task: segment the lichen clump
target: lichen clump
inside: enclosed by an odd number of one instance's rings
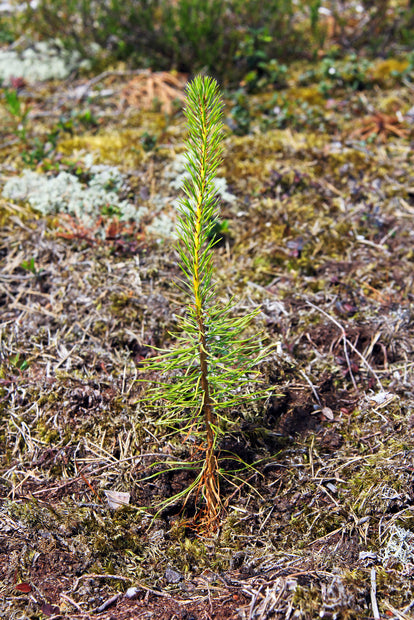
[[[77,68],[82,64],[79,52],[66,50],[58,40],[52,41],[42,41],[21,51],[13,49],[0,50],[0,80],[7,84],[13,78],[23,78],[27,83],[32,83],[54,79],[65,79]]]
[[[48,176],[26,169],[21,176],[9,179],[4,186],[3,195],[8,198],[17,201],[27,201],[32,208],[44,215],[60,213],[65,213],[75,217],[86,227],[93,227],[101,215],[116,215],[120,221],[130,221],[139,222],[147,211],[145,207],[137,207],[132,203],[119,197],[119,193],[127,190],[126,179],[117,168],[104,165],[90,165],[88,170],[89,180],[83,183],[78,176],[64,171],[59,172],[57,176]]]

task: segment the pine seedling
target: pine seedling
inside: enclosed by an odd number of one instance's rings
[[[269,396],[269,391],[252,387],[261,384],[257,366],[269,352],[261,346],[261,335],[245,335],[259,310],[240,317],[234,317],[234,299],[224,305],[219,303],[213,279],[213,247],[215,243],[213,231],[217,228],[219,207],[214,182],[217,169],[221,161],[223,136],[222,106],[216,81],[208,77],[198,76],[188,85],[185,108],[188,130],[186,159],[189,178],[183,184],[184,195],[179,206],[177,247],[182,275],[179,286],[186,300],[186,312],[179,320],[177,332],[173,335],[176,344],[172,350],[161,350],[159,355],[148,360],[144,368],[159,377],[156,386],[148,390],[147,402],[161,408],[158,422],[199,444],[201,457],[191,464],[180,464],[184,468],[199,468],[195,482],[179,496],[188,498],[191,493],[195,495],[196,505],[201,506],[202,526],[210,531],[217,524],[221,506],[219,485],[218,436],[231,422],[225,414],[246,402]],[[176,496],[162,504],[165,506],[177,500]]]

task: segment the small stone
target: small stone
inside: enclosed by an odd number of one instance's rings
[[[170,568],[167,568],[165,572],[165,577],[168,583],[178,583],[183,579],[183,575],[177,571],[174,570]]]
[[[130,493],[126,492],[121,492],[115,491],[103,490],[107,498],[108,506],[113,509],[118,509],[124,506],[129,504],[130,500]]]
[[[130,587],[126,590],[125,595],[125,597],[129,599],[131,599],[135,598],[138,594],[140,590],[140,588],[136,587]]]
[[[334,420],[334,414],[331,408],[327,407],[323,407],[321,411],[322,415],[327,419],[330,420]]]

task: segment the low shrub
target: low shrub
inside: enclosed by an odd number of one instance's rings
[[[106,63],[116,60],[127,60],[136,66],[150,67],[155,70],[176,69],[189,74],[206,70],[227,83],[240,80],[251,68],[252,55],[255,64],[286,56],[301,56],[309,47],[308,36],[303,28],[297,25],[309,21],[309,7],[315,5],[315,0],[306,0],[297,5],[290,0],[126,0],[122,3],[117,0],[109,0],[103,3],[92,0],[40,0],[35,9],[27,7],[21,21],[21,27],[44,39],[59,37],[67,48],[79,51],[87,59],[94,53],[94,46],[98,45]],[[252,53],[244,53],[246,42]],[[263,32],[265,36],[259,37],[254,34]]]
[[[361,1],[359,13],[350,2],[338,10],[338,3],[318,0],[150,0],[105,0],[40,0],[34,9],[28,5],[18,20],[20,33],[30,33],[36,38],[48,40],[58,38],[68,50],[78,53],[85,59],[94,60],[95,68],[102,68],[118,61],[127,61],[130,66],[149,67],[155,70],[176,70],[191,74],[207,72],[229,87],[244,80],[250,92],[269,86],[282,87],[286,80],[284,62],[302,58],[313,59],[337,48],[339,55],[363,48],[371,56],[386,54],[388,50],[402,52],[412,45],[414,38],[414,6],[405,0]]]

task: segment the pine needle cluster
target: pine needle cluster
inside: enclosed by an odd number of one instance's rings
[[[198,76],[188,85],[185,108],[188,130],[186,160],[189,177],[183,184],[184,197],[180,200],[177,249],[183,276],[178,284],[186,301],[186,314],[180,318],[173,349],[160,351],[159,356],[149,359],[147,367],[160,378],[157,385],[149,390],[148,402],[161,404],[159,423],[175,429],[187,436],[196,437],[201,448],[201,457],[194,465],[200,468],[195,482],[182,495],[196,493],[206,527],[210,529],[217,523],[220,511],[219,468],[217,457],[217,443],[221,430],[229,424],[226,413],[241,403],[268,396],[268,390],[251,388],[260,384],[258,365],[268,353],[261,345],[261,335],[245,336],[247,330],[257,314],[258,310],[244,316],[234,317],[234,299],[224,305],[217,302],[217,291],[213,281],[213,250],[219,213],[219,205],[214,186],[214,178],[222,157],[223,143],[222,105],[217,82],[211,78]]]

